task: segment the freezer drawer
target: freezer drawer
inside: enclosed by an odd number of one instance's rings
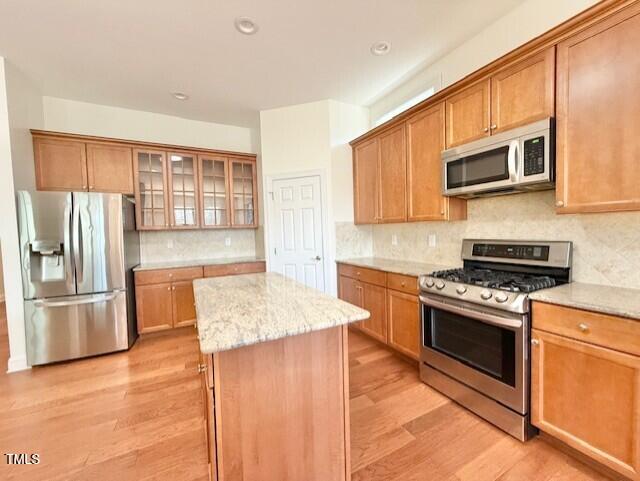
[[[32,300],[25,301],[27,356],[29,365],[38,365],[127,349],[129,345],[127,325],[127,313],[126,290],[120,290],[105,293]]]

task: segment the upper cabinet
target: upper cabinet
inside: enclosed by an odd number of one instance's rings
[[[199,155],[198,160],[199,190],[202,198],[200,225],[204,228],[226,227],[230,225],[230,201],[228,179],[229,179],[228,168],[228,158],[214,155]]]
[[[406,220],[406,151],[405,126],[402,124],[381,134],[378,140],[379,144],[378,165],[379,175],[378,200],[379,204],[378,211],[378,221],[382,223],[391,222],[400,222]]]
[[[406,122],[407,154],[408,221],[457,220],[466,218],[466,200],[442,196],[442,168],[441,153],[444,148],[444,103],[439,103],[434,106],[409,118]]]
[[[446,119],[446,147],[449,148],[475,140],[489,135],[490,115],[490,80],[486,79],[459,92],[446,99],[445,103]]]
[[[229,160],[230,180],[230,190],[232,198],[231,207],[231,227],[257,227],[257,218],[256,199],[257,185],[256,162],[248,160],[232,158]]]
[[[169,227],[169,204],[167,196],[167,185],[166,154],[162,151],[135,149],[134,154],[134,170],[137,226],[138,230],[162,230]]]
[[[378,169],[378,150],[379,146],[378,137],[373,138],[353,147],[353,170],[354,192],[354,219],[356,224],[370,224],[377,223],[378,217],[378,188],[379,184]]]
[[[640,4],[636,3],[558,43],[557,76],[557,106],[556,205],[559,213],[573,213],[636,210],[640,210],[640,90],[638,80],[640,76],[640,55],[637,50],[640,43]]]
[[[446,147],[451,148],[490,135],[507,130],[554,115],[555,69],[555,47],[551,47],[507,66],[488,77],[459,92],[452,95],[445,100],[446,118]]]
[[[170,223],[172,228],[193,228],[199,225],[198,190],[197,157],[194,153],[172,151],[167,153],[167,168],[169,189],[170,217]]]

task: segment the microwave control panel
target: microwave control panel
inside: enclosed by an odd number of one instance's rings
[[[544,164],[544,136],[526,140],[524,143],[524,176],[539,174],[543,173],[545,169]]]

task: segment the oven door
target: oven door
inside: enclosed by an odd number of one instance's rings
[[[474,389],[523,415],[528,413],[528,384],[529,372],[527,351],[528,333],[528,319],[526,315],[513,315],[498,311],[484,311],[480,306],[420,295],[422,312],[422,340],[421,361],[454,379]]]

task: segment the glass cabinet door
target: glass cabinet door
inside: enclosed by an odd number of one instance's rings
[[[251,161],[230,160],[231,170],[232,210],[232,226],[246,226],[251,227],[256,226],[255,204],[256,194],[255,190],[256,180],[256,169],[255,162]]]
[[[229,207],[228,176],[228,162],[226,158],[222,157],[201,155],[199,159],[200,188],[202,203],[201,227],[222,227],[230,225]]]
[[[142,230],[163,229],[168,226],[168,220],[166,188],[166,159],[164,151],[136,150],[134,154],[134,164],[136,179],[135,192],[139,209],[138,228]]]
[[[197,163],[195,154],[175,152],[169,152],[167,160],[171,191],[170,197],[171,215],[171,226],[174,228],[192,228],[199,225],[197,201]]]

